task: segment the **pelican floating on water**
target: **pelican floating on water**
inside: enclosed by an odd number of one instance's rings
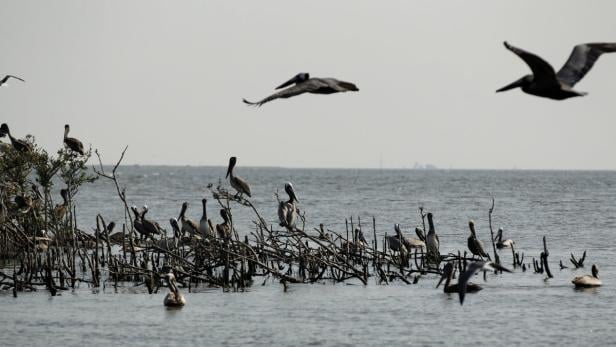
[[[603,283],[599,280],[598,273],[598,269],[594,263],[592,266],[591,272],[592,270],[592,275],[587,275],[575,277],[572,281],[572,282],[575,286],[576,287],[595,287],[603,285],[601,284]]]
[[[181,307],[186,304],[186,300],[184,296],[180,292],[177,286],[175,277],[173,273],[170,271],[162,276],[166,281],[170,291],[164,298],[164,305],[168,307]]]
[[[497,239],[496,246],[498,249],[507,248],[511,248],[515,243],[512,239],[507,239],[503,240],[503,229],[499,227],[496,238]]]
[[[69,137],[68,136],[70,130],[70,126],[66,123],[64,133],[64,137],[63,141],[66,146],[74,152],[84,156],[85,153],[83,143],[79,140],[75,138]]]
[[[226,178],[229,178],[231,186],[235,189],[239,195],[245,194],[251,197],[251,191],[250,187],[246,181],[239,177],[234,175],[234,171],[233,171],[237,161],[237,157],[231,157],[229,161],[228,169],[227,171]]]
[[[505,47],[514,53],[524,61],[532,70],[533,75],[527,75],[516,81],[502,88],[497,90],[497,93],[519,87],[527,94],[559,100],[567,99],[567,98],[586,95],[587,93],[575,91],[573,88],[588,72],[593,66],[601,54],[605,53],[616,52],[616,43],[588,43],[575,46],[568,60],[557,73],[552,66],[540,57],[534,54],[513,46],[504,41]]]
[[[450,284],[453,277],[454,267],[451,263],[447,263],[444,267],[442,276],[436,287],[437,289],[443,281],[446,280],[444,287],[444,293],[459,293],[461,288],[460,283]],[[481,286],[467,281],[466,286],[466,293],[474,293],[479,291],[483,289]]]
[[[352,83],[338,80],[333,78],[310,78],[309,73],[300,73],[276,88],[279,89],[295,84],[295,85],[279,92],[271,95],[257,102],[250,102],[243,98],[243,102],[249,105],[260,106],[270,101],[280,98],[287,98],[299,95],[304,93],[323,94],[330,94],[340,92],[355,91],[359,91],[356,85]]]
[[[10,78],[13,78],[19,80],[23,82],[25,82],[26,81],[21,78],[13,75],[5,75],[0,81],[0,87],[6,84],[8,85],[7,83]]]
[[[474,256],[485,257],[490,258],[489,254],[484,250],[484,246],[483,242],[477,239],[475,230],[474,221],[470,219],[469,223],[470,233],[471,233],[467,240],[467,244],[469,249]]]
[[[14,138],[11,134],[8,125],[4,122],[0,127],[0,133],[3,134],[8,135],[9,138],[14,149],[21,152],[28,152],[32,150],[33,149],[32,144],[24,140]]]
[[[507,272],[511,272],[511,271],[493,262],[489,261],[477,261],[469,264],[466,271],[462,273],[459,279],[458,285],[460,286],[459,294],[460,304],[462,305],[464,300],[465,294],[468,290],[467,285],[469,280],[477,271],[482,270],[499,270]]]
[[[290,231],[294,230],[295,228],[297,216],[298,215],[297,208],[295,204],[298,200],[294,191],[292,183],[288,182],[285,185],[285,191],[289,197],[289,201],[283,201],[279,202],[278,214],[280,223],[279,224],[280,226],[285,227]]]

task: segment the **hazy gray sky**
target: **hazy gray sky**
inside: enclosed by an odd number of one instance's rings
[[[115,161],[125,145],[130,145],[125,163],[155,164],[226,165],[229,155],[239,156],[239,165],[302,167],[379,167],[381,159],[384,167],[411,167],[415,161],[447,168],[616,169],[616,54],[604,55],[576,89],[589,92],[588,96],[559,102],[525,95],[519,90],[497,95],[494,90],[530,72],[524,63],[501,45],[503,40],[541,55],[559,69],[575,44],[594,41],[616,41],[616,2],[612,1],[365,1],[252,1],[5,1],[0,2],[0,74],[11,73],[25,78],[27,83],[12,82],[9,88],[0,88],[0,121],[8,123],[19,138],[31,132],[45,148],[55,151],[61,144],[64,123],[71,123],[72,135],[102,151],[105,162]],[[272,93],[273,88],[299,72],[309,72],[313,76],[338,78],[356,83],[361,92],[325,96],[309,95],[268,103],[259,109],[245,106],[240,99],[257,100]]]

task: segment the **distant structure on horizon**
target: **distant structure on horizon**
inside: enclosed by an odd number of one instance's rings
[[[436,166],[432,164],[421,164],[417,162],[415,162],[412,168],[412,169],[417,170],[437,170],[440,169]]]

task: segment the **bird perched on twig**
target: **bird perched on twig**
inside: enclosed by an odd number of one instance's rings
[[[67,123],[64,128],[64,137],[63,141],[66,146],[71,150],[76,153],[79,153],[80,155],[84,155],[85,153],[84,147],[82,142],[81,141],[77,139],[72,137],[68,137],[69,131],[70,131],[70,127]]]

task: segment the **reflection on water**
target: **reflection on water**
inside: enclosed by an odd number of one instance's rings
[[[288,181],[292,181],[307,217],[307,230],[322,224],[338,232],[344,232],[344,217],[361,216],[368,237],[372,237],[371,218],[376,216],[376,237],[393,232],[393,223],[400,223],[406,233],[420,223],[417,210],[420,205],[434,213],[443,252],[466,248],[469,218],[475,220],[478,235],[486,243],[489,239],[487,215],[491,197],[495,197],[494,228],[504,227],[506,237],[515,239],[517,251],[524,252],[528,269],[542,250],[541,237],[547,235],[550,265],[554,278],[518,269],[513,274],[478,276],[472,280],[485,288],[480,292],[466,297],[464,306],[460,306],[457,296],[445,294],[435,287],[439,276],[427,274],[412,286],[397,282],[379,287],[372,278],[367,286],[324,283],[308,285],[291,284],[286,294],[278,281],[258,279],[250,290],[242,293],[225,293],[219,289],[196,287],[192,293],[181,287],[188,303],[181,309],[166,309],[163,305],[166,288],[150,296],[145,288],[122,282],[116,290],[109,284],[103,289],[91,289],[83,282],[77,290],[52,298],[45,291],[21,294],[16,300],[10,292],[0,292],[0,333],[2,345],[96,345],[127,344],[139,346],[162,345],[348,345],[476,345],[479,340],[485,345],[562,345],[566,344],[607,345],[616,342],[613,320],[616,309],[616,290],[606,281],[615,278],[613,235],[616,230],[616,172],[445,171],[308,170],[238,168],[238,173],[251,184],[255,204],[267,220],[275,221],[277,205],[273,193]],[[177,217],[182,201],[188,201],[190,218],[200,219],[200,200],[205,196],[207,183],[216,183],[225,173],[225,168],[153,167],[122,167],[122,177],[130,204],[148,204],[153,218],[165,226],[170,217]],[[121,224],[123,213],[110,182],[100,181],[79,193],[79,222],[83,229],[89,229],[97,212]],[[590,264],[598,264],[605,285],[599,288],[574,289],[571,278],[590,273]],[[580,254],[586,249],[588,269],[559,269],[559,261],[567,262],[571,253]],[[246,210],[236,210],[233,220],[241,235],[252,229],[252,214]],[[511,252],[503,249],[500,261],[511,266]]]

